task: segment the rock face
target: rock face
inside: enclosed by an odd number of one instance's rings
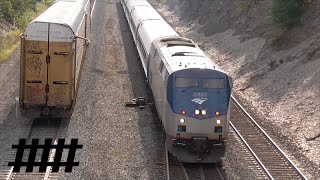
[[[285,32],[276,44],[271,46],[273,37],[280,33],[268,23],[268,10],[272,2],[271,0],[257,0],[253,1],[245,0],[199,0],[195,1],[187,0],[167,0],[167,6],[156,6],[169,23],[183,36],[191,38],[200,45],[202,49],[206,51],[211,58],[234,78],[234,93],[263,120],[263,122],[278,138],[279,143],[288,142],[287,150],[302,153],[303,159],[314,163],[315,173],[318,177],[320,173],[320,92],[320,1],[312,1],[310,5],[306,7],[299,25]]]

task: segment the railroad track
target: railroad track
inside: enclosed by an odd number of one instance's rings
[[[218,168],[215,164],[183,164],[183,166],[185,170],[187,179],[190,180],[196,179],[203,180],[222,180],[224,179]]]
[[[168,173],[167,175],[167,179],[176,180],[222,180],[224,179],[218,167],[214,164],[196,164],[182,163],[180,162],[174,157],[168,153],[167,166]]]
[[[47,138],[52,139],[55,145],[60,134],[62,128],[63,120],[59,119],[45,120],[39,119],[34,120],[28,135],[26,139],[27,139],[26,144],[31,144],[32,139],[39,139],[39,144],[44,144],[44,140]],[[59,178],[51,173],[51,167],[47,167],[45,173],[39,173],[39,168],[37,167],[33,168],[33,172],[26,173],[26,167],[21,167],[20,172],[13,172],[13,167],[9,167],[11,168],[0,172],[0,180],[48,180],[57,179]],[[43,150],[37,150],[35,162],[40,162]],[[15,158],[17,150],[10,151],[9,159],[13,162]],[[49,152],[49,162],[52,162],[55,154],[55,148]],[[27,156],[29,150],[24,150],[28,152],[24,153],[23,160],[25,162],[29,161]]]
[[[233,96],[232,98],[233,104],[237,107],[232,109],[237,109],[245,113],[241,117],[237,117],[233,122],[230,122],[230,126],[247,148],[260,166],[256,168],[261,168],[266,175],[269,179],[288,179],[292,180],[297,179],[307,179],[305,176],[297,167],[288,157],[276,144],[270,137],[257,123],[247,112],[239,103]]]

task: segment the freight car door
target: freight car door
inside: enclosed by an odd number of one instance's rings
[[[48,65],[48,83],[49,87],[48,100],[47,105],[50,106],[60,108],[70,107],[72,102],[72,88],[73,82],[72,78],[73,72],[73,59],[72,44],[73,40],[72,35],[72,31],[67,26],[56,24],[50,24],[49,43],[49,48],[50,62]]]
[[[48,25],[44,23],[42,24],[31,24],[25,32],[24,38],[21,42],[21,72],[22,88],[21,86],[23,96],[22,101],[26,108],[31,107],[46,106],[46,95],[45,88],[47,81],[47,70],[46,59],[48,52],[48,46],[47,37]]]

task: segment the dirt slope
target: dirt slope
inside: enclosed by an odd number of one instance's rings
[[[286,32],[283,37],[277,45],[271,46],[271,36],[272,29],[267,20],[268,8],[271,4],[272,0],[240,0],[236,1],[230,0],[199,0],[195,1],[177,0],[167,0],[167,6],[155,6],[162,14],[175,28],[181,35],[191,38],[200,44],[201,48],[207,52],[209,56],[234,78],[234,93],[257,112],[275,132],[279,133],[279,137],[285,137],[289,143],[298,148],[290,150],[300,152],[309,160],[314,163],[314,172],[319,176],[320,170],[320,71],[320,1],[313,1],[303,14],[300,25]]]

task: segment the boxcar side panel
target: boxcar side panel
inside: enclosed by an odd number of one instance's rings
[[[48,53],[48,42],[43,41],[24,40],[24,54],[22,55],[23,67],[22,66],[23,72],[23,78],[22,80],[24,89],[22,95],[23,93],[23,103],[27,107],[40,106],[46,104],[46,98],[45,87],[47,80],[46,76],[47,72],[46,56]]]
[[[72,103],[72,96],[73,80],[72,75],[73,59],[72,42],[50,42],[50,62],[48,66],[48,83],[49,87],[48,100],[48,106],[54,106],[58,108],[70,107]]]

